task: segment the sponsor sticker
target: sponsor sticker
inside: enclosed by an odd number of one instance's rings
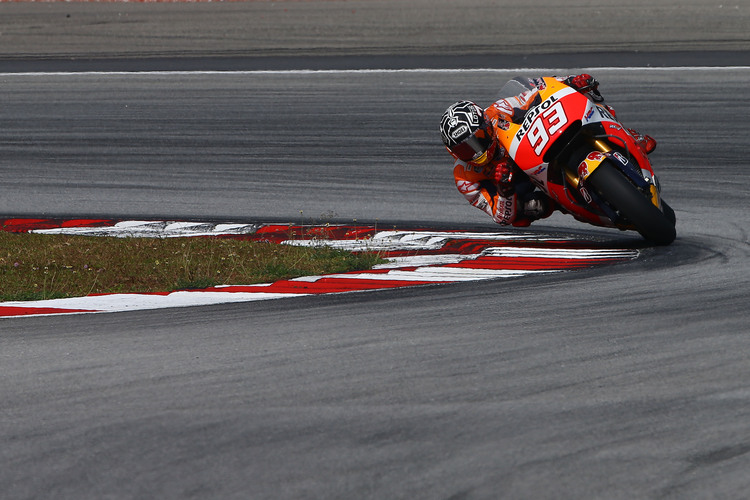
[[[451,137],[455,140],[459,139],[461,137],[467,133],[469,132],[469,128],[465,125],[462,124],[462,125],[457,128],[451,133]]]
[[[578,169],[578,175],[579,179],[585,179],[589,174],[587,161],[584,161],[579,164]]]
[[[611,155],[613,156],[623,165],[628,165],[628,161],[622,154],[618,152],[615,152]]]

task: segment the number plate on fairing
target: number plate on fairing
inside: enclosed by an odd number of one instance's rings
[[[573,93],[578,93],[573,89],[566,86],[548,97],[542,103],[528,111],[523,121],[514,133],[512,141],[508,149],[510,154],[519,166],[525,170],[538,167],[543,162],[542,158],[546,150],[574,119],[569,115],[569,111],[563,105],[562,98]]]

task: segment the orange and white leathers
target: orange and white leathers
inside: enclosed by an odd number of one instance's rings
[[[521,210],[518,196],[514,193],[504,196],[499,192],[495,183],[493,174],[497,161],[492,161],[481,167],[457,160],[454,165],[454,177],[458,191],[464,196],[471,205],[487,213],[496,223],[506,225],[513,224]],[[520,225],[529,225],[525,223]]]
[[[454,177],[458,191],[464,196],[471,205],[485,212],[498,224],[526,227],[531,223],[533,219],[523,216],[522,201],[510,186],[500,186],[500,190],[495,183],[494,171],[498,163],[509,160],[507,153],[498,143],[498,151],[494,159],[482,166],[478,166],[459,160],[454,163]],[[514,97],[498,100],[485,110],[486,117],[491,122],[496,133],[498,128],[507,127],[507,123],[513,119],[514,109],[526,110],[533,101],[537,91],[529,91]]]

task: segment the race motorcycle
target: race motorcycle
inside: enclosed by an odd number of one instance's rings
[[[669,245],[676,237],[674,210],[660,197],[661,188],[648,157],[636,144],[635,139],[604,104],[595,102],[573,88],[554,78],[539,78],[531,79],[520,77],[509,81],[500,91],[500,98],[516,96],[525,92],[539,91],[525,115],[520,119],[500,124],[499,139],[515,163],[543,193],[556,202],[562,212],[570,214],[580,221],[599,226],[638,231],[646,240],[659,245]]]

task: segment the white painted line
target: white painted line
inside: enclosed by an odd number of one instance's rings
[[[479,281],[488,279],[518,277],[530,274],[560,272],[560,270],[518,270],[444,267],[429,266],[418,268],[413,271],[393,270],[385,274],[369,274],[365,273],[352,275],[341,275],[335,276],[340,278],[371,279],[405,281],[455,282],[462,281]]]
[[[473,259],[477,258],[481,254],[436,254],[432,255],[420,255],[397,257],[393,257],[389,258],[387,263],[377,265],[372,269],[384,269],[410,267],[419,267],[423,266],[452,264],[460,262],[464,260]]]
[[[50,308],[63,310],[67,309],[80,310],[84,312],[119,312],[178,307],[185,307],[265,300],[307,295],[307,294],[247,292],[228,292],[179,291],[164,295],[140,294],[116,294],[43,300],[28,302],[0,302],[0,307],[15,307],[33,309],[43,309]]]
[[[619,258],[617,257],[632,258],[638,255],[637,250],[619,249],[547,249],[514,247],[489,247],[483,253],[483,255],[501,257],[516,257],[561,258],[574,259]]]
[[[259,228],[260,224],[241,224],[226,223],[220,224],[195,222],[145,221],[123,221],[111,226],[83,227],[69,227],[46,229],[38,229],[30,232],[41,234],[93,236],[130,237],[154,237],[165,238],[180,237],[213,236],[235,234],[252,234]]]
[[[187,70],[125,71],[99,71],[23,72],[0,72],[0,77],[30,76],[155,76],[248,75],[286,75],[293,74],[304,75],[327,74],[355,74],[422,73],[531,73],[535,74],[564,71],[566,67],[550,68],[519,67],[521,68],[467,68],[463,69],[439,68],[370,69],[325,69],[315,70],[311,69],[295,70],[211,70],[191,71]],[[593,66],[584,67],[581,69],[595,71],[636,71],[640,72],[665,71],[725,71],[750,70],[750,66],[741,65],[737,66],[636,66],[629,67]]]

